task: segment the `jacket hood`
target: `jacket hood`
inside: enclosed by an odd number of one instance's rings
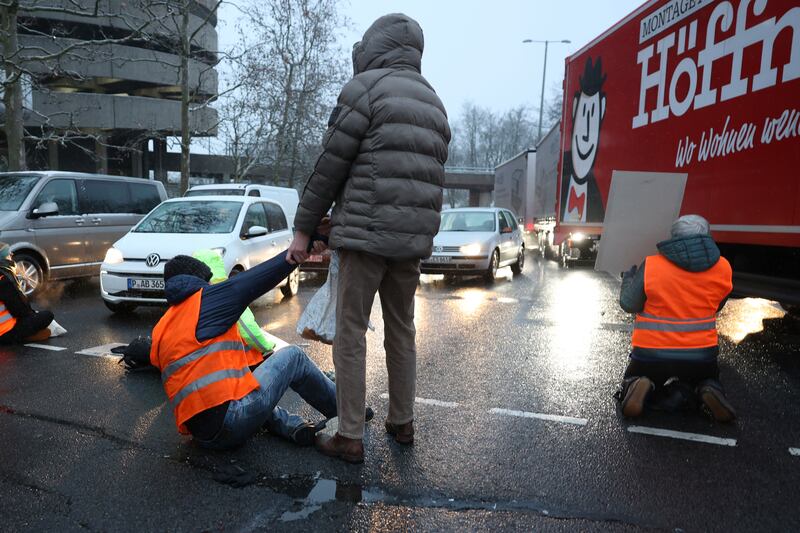
[[[421,61],[424,45],[424,39],[421,27],[414,19],[403,14],[397,13],[383,16],[376,20],[364,34],[361,41],[354,44],[352,56],[354,69],[354,75],[373,69],[386,68],[412,69],[421,73]]]
[[[720,258],[720,251],[711,237],[706,235],[694,235],[692,236],[674,238],[660,242],[657,246],[659,252],[670,261],[685,270],[692,272],[701,272],[707,270],[716,264]]]
[[[165,297],[169,305],[177,305],[198,291],[209,285],[202,279],[195,276],[182,274],[171,277],[165,284]]]
[[[218,283],[227,279],[224,262],[220,254],[210,249],[196,250],[192,255],[195,258],[201,261],[209,267],[212,273],[211,284]]]

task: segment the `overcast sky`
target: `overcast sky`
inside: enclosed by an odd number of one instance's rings
[[[456,117],[467,100],[500,111],[522,104],[538,107],[541,90],[544,44],[522,44],[522,39],[571,40],[571,44],[551,44],[549,48],[545,97],[551,96],[553,86],[563,79],[564,60],[643,3],[643,0],[347,0],[341,0],[342,11],[350,19],[352,28],[344,32],[343,44],[348,55],[351,46],[377,17],[392,12],[403,12],[417,20],[422,26],[425,36],[425,49],[423,57],[423,73],[436,89],[452,117]],[[232,40],[227,22],[238,14],[234,8],[228,6],[220,12],[220,43],[223,47]]]

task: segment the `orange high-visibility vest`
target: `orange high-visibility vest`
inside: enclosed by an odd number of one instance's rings
[[[162,383],[173,409],[178,432],[189,434],[185,422],[197,414],[228,401],[240,399],[260,386],[249,369],[251,356],[240,335],[236,323],[222,335],[202,342],[197,340],[195,334],[200,312],[202,289],[177,305],[171,306],[152,331],[151,363],[161,371]]]
[[[726,258],[720,258],[714,266],[704,272],[690,272],[679,267],[661,255],[656,255],[645,258],[645,286],[646,302],[643,311],[636,316],[632,341],[633,347],[655,349],[687,349],[712,347],[717,345],[716,315],[719,306],[732,290],[732,270]]]
[[[4,335],[13,329],[16,324],[16,320],[7,309],[4,303],[0,300],[0,335]]]

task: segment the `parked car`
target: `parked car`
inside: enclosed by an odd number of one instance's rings
[[[137,178],[54,171],[0,173],[0,240],[10,244],[16,263],[18,276],[25,294],[31,294],[40,289],[47,280],[59,280],[97,275],[106,250],[153,208],[168,197],[161,182]]]
[[[459,208],[442,212],[439,232],[434,239],[433,254],[428,258],[422,260],[420,272],[428,274],[463,275],[482,275],[488,280],[495,280],[498,268],[510,265],[515,274],[521,273],[525,259],[523,238],[516,216],[509,210],[497,208]]]
[[[253,196],[232,197],[208,196],[174,198],[161,204],[108,250],[101,268],[101,295],[107,307],[114,312],[129,312],[141,305],[165,305],[163,272],[164,264],[173,257],[180,254],[190,255],[198,249],[214,249],[222,255],[227,275],[233,276],[273,257],[288,248],[293,237],[283,208],[276,202]],[[288,297],[297,293],[299,282],[299,272],[295,270],[281,285],[281,291]]]
[[[299,196],[297,190],[291,188],[254,184],[231,183],[227,184],[196,185],[190,188],[184,195],[185,197],[206,196],[251,196],[265,198],[278,202],[282,207],[288,220],[290,228],[292,227],[299,202]]]

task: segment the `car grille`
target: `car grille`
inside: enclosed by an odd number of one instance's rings
[[[441,252],[439,253],[459,253],[460,251],[460,246],[443,246],[445,247],[441,247]]]

